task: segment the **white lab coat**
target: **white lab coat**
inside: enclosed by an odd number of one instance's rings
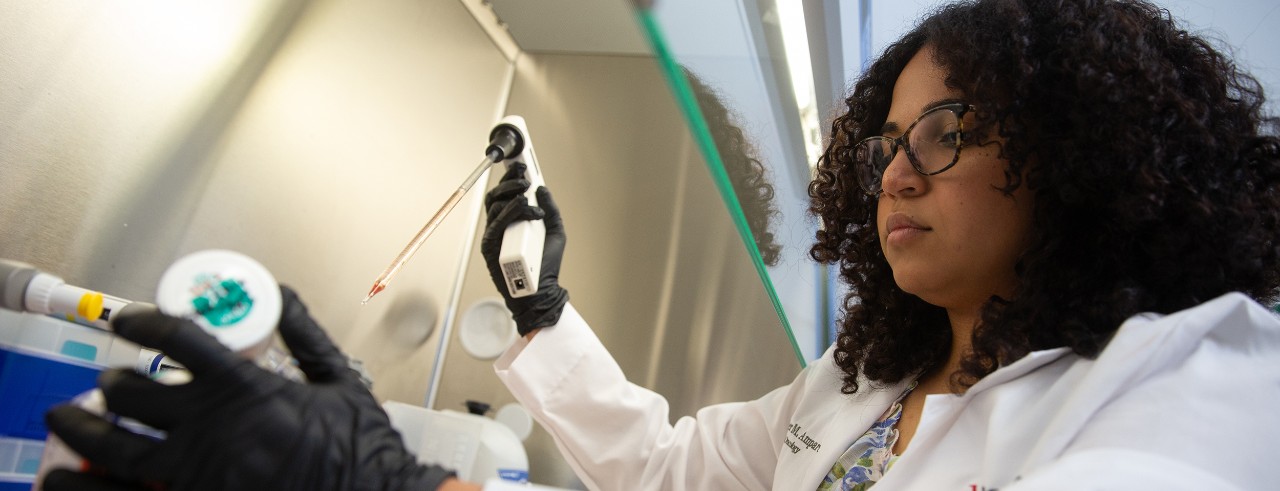
[[[1035,352],[985,377],[962,395],[928,395],[917,431],[904,455],[873,489],[979,491],[1138,489],[1181,490],[1280,489],[1280,317],[1241,294],[1228,294],[1189,310],[1166,316],[1140,315],[1127,320],[1097,360],[1084,359],[1063,348]],[[669,425],[667,402],[659,395],[630,383],[578,313],[569,305],[557,326],[543,330],[531,342],[519,341],[494,364],[500,378],[552,437],[588,488],[608,490],[815,490],[838,456],[875,421],[902,390],[901,384],[876,390],[866,383],[856,395],[843,395],[830,349],[792,382],[754,401],[713,405]]]

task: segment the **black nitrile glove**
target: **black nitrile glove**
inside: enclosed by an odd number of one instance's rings
[[[492,280],[503,297],[516,322],[518,332],[523,336],[536,329],[553,325],[557,322],[568,299],[568,292],[557,283],[566,239],[560,213],[546,187],[540,187],[535,191],[540,207],[529,206],[527,198],[523,194],[531,184],[523,178],[524,164],[515,164],[510,167],[497,185],[486,194],[487,225],[481,242],[481,250]],[[538,288],[534,294],[519,298],[511,298],[498,261],[504,233],[509,225],[521,221],[543,219],[546,231]]]
[[[258,367],[255,363],[232,352],[192,322],[152,311],[134,314],[122,313],[112,324],[120,336],[164,353],[189,368],[193,379],[187,384],[168,386],[127,370],[108,370],[98,379],[109,411],[167,432],[167,438],[158,441],[132,433],[75,406],[57,406],[45,416],[49,429],[90,462],[106,469],[105,477],[56,469],[44,481],[44,490],[147,490],[160,486],[175,490],[433,490],[454,474],[439,467],[419,465],[405,447],[386,415],[343,355],[311,317],[294,292],[282,286],[283,308],[278,330],[310,383],[292,381]]]

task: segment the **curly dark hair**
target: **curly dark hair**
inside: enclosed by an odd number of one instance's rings
[[[757,156],[758,152],[737,122],[737,118],[724,102],[720,93],[687,68],[682,71],[689,83],[717,150],[764,264],[772,266],[777,264],[782,248],[772,231],[772,218],[778,214],[773,202],[775,190],[767,175],[766,168]]]
[[[852,144],[878,133],[887,116],[896,79],[908,61],[927,44],[935,50],[934,60],[948,72],[945,82],[978,108],[978,123],[1003,138],[1001,156],[1007,160],[1005,193],[1025,185],[1034,194],[1033,231],[1015,269],[1019,282],[1010,298],[991,297],[985,304],[959,372],[951,374],[952,387],[963,391],[991,372],[1036,350],[1066,346],[1083,357],[1096,357],[1125,318],[1141,312],[1171,313],[1236,290],[1263,302],[1273,301],[1280,283],[1280,148],[1276,120],[1264,113],[1262,86],[1204,39],[1181,28],[1164,9],[1137,0],[977,0],[941,7],[893,45],[859,78],[846,102],[847,111],[832,122],[832,135],[810,186],[811,210],[823,223],[809,254],[818,261],[837,264],[851,291],[845,298],[834,360],[844,373],[843,393],[857,392],[860,375],[876,385],[895,382],[943,365],[951,348],[951,332],[945,311],[899,289],[877,240],[876,199],[861,192],[852,169]]]

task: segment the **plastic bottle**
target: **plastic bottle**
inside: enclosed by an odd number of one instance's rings
[[[182,257],[171,265],[162,276],[157,289],[156,304],[166,314],[191,319],[229,348],[251,359],[257,359],[266,354],[271,345],[282,307],[282,301],[278,284],[269,271],[254,259],[236,252],[225,250],[204,250]]]

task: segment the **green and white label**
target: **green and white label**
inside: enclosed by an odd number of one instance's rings
[[[203,274],[196,278],[196,283],[192,289],[193,296],[191,301],[196,313],[205,318],[212,327],[227,327],[232,326],[244,319],[251,312],[253,305],[253,300],[240,282],[234,279],[223,279],[216,275]]]

